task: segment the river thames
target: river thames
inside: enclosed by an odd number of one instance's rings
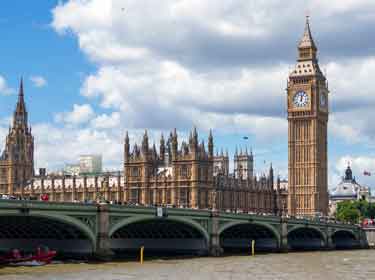
[[[247,279],[272,279],[305,280],[309,279],[330,280],[338,279],[342,280],[351,279],[375,279],[375,250],[355,250],[351,251],[311,252],[281,254],[268,254],[252,256],[235,256],[215,258],[208,257],[187,259],[168,260],[160,259],[146,260],[143,265],[136,262],[114,262],[97,264],[79,263],[69,263],[53,264],[42,267],[9,267],[0,269],[0,279],[9,280],[48,280],[68,280],[72,279],[81,280],[107,280],[146,279],[176,279],[180,280],[197,279],[201,280],[234,279],[238,280]]]

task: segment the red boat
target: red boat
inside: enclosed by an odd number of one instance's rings
[[[4,256],[0,256],[0,264],[23,265],[44,265],[50,263],[52,260],[56,255],[56,251],[50,250],[47,248],[43,248],[38,247],[35,254],[23,255],[23,257],[18,249],[14,249],[10,252]]]

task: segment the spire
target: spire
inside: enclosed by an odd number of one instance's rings
[[[198,144],[198,135],[196,127],[194,126],[193,130],[191,134],[191,143],[189,139],[189,144],[191,145],[191,149],[194,153],[195,150],[197,150]]]
[[[171,146],[172,150],[172,159],[175,160],[177,159],[178,141],[177,129],[175,128],[174,127],[173,134],[171,132],[172,137],[171,140],[172,142],[171,141],[172,148]]]
[[[128,131],[126,131],[125,138],[125,143],[129,144],[129,136]]]
[[[128,162],[130,149],[129,141],[129,137],[128,132],[127,130],[125,136],[124,152],[124,156],[125,162]]]
[[[306,16],[306,20],[304,33],[302,38],[299,44],[299,48],[312,48],[316,50],[316,46],[312,37],[311,31],[310,29],[309,16]]]
[[[162,132],[160,140],[160,146],[159,150],[160,156],[161,161],[164,162],[165,158],[165,142],[164,137]]]
[[[156,159],[157,155],[156,145],[154,141],[153,146],[153,158]]]
[[[142,145],[141,150],[142,148],[142,153],[146,158],[149,150],[149,142],[147,130],[145,130],[143,137]]]
[[[213,156],[213,151],[214,147],[213,140],[212,130],[210,129],[209,133],[208,142],[208,150],[209,156],[213,157],[211,156]]]
[[[17,112],[24,112],[25,110],[24,94],[23,83],[23,79],[21,76],[20,82],[18,98],[17,107]]]
[[[197,145],[198,143],[198,135],[196,126],[194,126],[193,133],[193,140],[194,140]]]
[[[300,62],[309,61],[313,60],[312,61],[316,62],[317,60],[317,48],[312,37],[311,31],[310,28],[309,17],[306,17],[305,30],[302,38],[299,43],[298,48],[299,55],[298,60]],[[299,73],[303,70],[307,73],[308,69],[298,69]]]
[[[23,96],[22,97],[24,96],[23,85],[23,78],[22,75],[20,81],[19,96]]]
[[[19,90],[18,99],[15,112],[14,113],[13,126],[16,127],[23,126],[21,127],[27,128],[27,114],[24,99],[23,79],[23,78],[21,76]]]

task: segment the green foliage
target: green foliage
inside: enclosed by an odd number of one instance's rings
[[[367,218],[375,218],[375,204],[368,203],[366,200],[359,200],[357,201],[344,201],[340,202],[337,204],[336,213],[336,218],[341,221],[345,222],[358,223],[360,219]]]
[[[369,206],[367,210],[367,215],[365,215],[369,218],[374,219],[375,217],[375,204],[369,204]]]

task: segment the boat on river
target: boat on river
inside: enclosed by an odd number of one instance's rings
[[[50,250],[47,248],[42,248],[38,247],[35,253],[36,254],[26,254],[22,255],[19,249],[14,249],[10,252],[4,255],[5,256],[0,256],[0,264],[4,265],[21,266],[39,266],[49,264],[56,255],[56,251],[52,250]]]

